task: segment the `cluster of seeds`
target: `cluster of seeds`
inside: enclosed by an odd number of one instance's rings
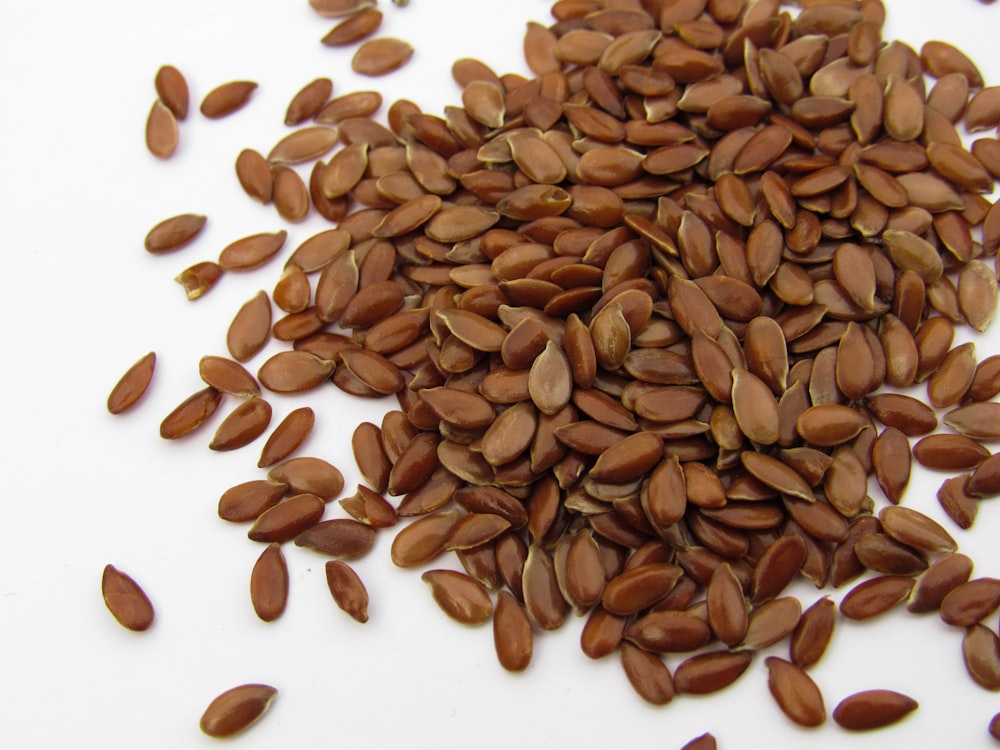
[[[788,658],[767,656],[768,685],[778,705],[797,725],[818,726],[827,718],[823,695],[807,672],[825,652],[838,618],[865,620],[902,604],[964,630],[963,654],[970,677],[986,689],[1000,689],[1000,636],[985,620],[1000,606],[1000,579],[978,577],[949,532],[931,518],[901,504],[913,461],[950,474],[937,492],[943,511],[962,529],[972,525],[980,498],[1000,494],[1000,458],[984,445],[1000,439],[1000,356],[978,359],[973,343],[956,343],[957,327],[985,331],[996,310],[1000,209],[987,198],[1000,174],[1000,139],[983,135],[967,147],[961,132],[995,131],[1000,121],[1000,87],[987,87],[974,63],[953,45],[933,40],[919,49],[881,38],[884,10],[880,0],[802,0],[795,9],[767,0],[557,0],[551,26],[529,22],[522,46],[533,77],[501,75],[473,58],[452,65],[462,102],[436,117],[404,99],[389,106],[386,126],[374,119],[383,99],[372,90],[332,98],[329,78],[312,81],[293,98],[284,121],[294,129],[266,156],[245,148],[235,161],[243,191],[294,224],[314,210],[335,225],[298,244],[272,291],[247,300],[227,330],[229,357],[205,356],[198,368],[206,384],[160,423],[163,438],[180,438],[204,424],[227,396],[241,399],[209,442],[214,451],[242,448],[268,431],[272,409],[261,393],[299,393],[333,385],[352,396],[398,400],[379,425],[364,422],[353,432],[353,453],[366,484],[339,501],[344,517],[324,518],[345,487],[341,471],[319,457],[292,457],[317,418],[308,406],[293,412],[269,435],[258,462],[269,474],[231,487],[218,502],[223,520],[252,524],[248,537],[266,545],[250,577],[254,609],[267,622],[282,615],[289,586],[281,544],[291,542],[326,555],[328,587],[339,606],[361,623],[368,619],[368,592],[347,561],[368,552],[381,530],[408,521],[393,537],[390,557],[400,567],[425,566],[453,550],[465,572],[441,568],[422,574],[444,612],[468,626],[492,622],[498,660],[509,671],[528,667],[536,633],[561,627],[571,611],[586,616],[580,646],[591,659],[616,654],[637,694],[655,704],[723,689],[744,674],[757,653],[789,639]],[[371,39],[383,18],[372,0],[310,0],[323,15],[342,17],[322,42],[334,46],[358,43],[354,71],[377,76],[403,65],[413,50],[398,39]],[[281,253],[287,232],[242,237],[178,278],[192,299],[208,292],[224,271],[257,269]],[[841,727],[860,731],[896,722],[918,706],[910,696],[874,688],[844,698],[831,713]],[[186,112],[186,85],[176,69],[163,68],[149,128],[152,153],[169,156],[169,120]],[[145,239],[152,253],[171,252],[194,241],[206,217],[189,213],[163,221]],[[151,353],[126,374],[107,402],[114,414],[135,404],[154,374]],[[805,608],[784,590],[796,578],[837,589],[863,577],[836,604],[826,595]],[[227,114],[246,101],[253,83],[217,88],[201,105],[205,116]],[[105,577],[134,620],[149,626],[133,581]],[[290,345],[249,372],[245,367],[273,337]],[[250,702],[262,712],[274,689],[245,685]],[[686,747],[715,747],[709,734]],[[307,181],[292,167],[313,164]]]

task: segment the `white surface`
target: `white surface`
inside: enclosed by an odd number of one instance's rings
[[[384,2],[384,32],[411,40],[418,51],[405,71],[383,79],[357,80],[349,74],[349,50],[328,50],[317,41],[333,24],[314,15],[304,0],[92,0],[89,4],[59,0],[0,5],[0,135],[4,152],[0,189],[2,296],[4,479],[0,492],[4,538],[0,560],[0,746],[7,747],[193,748],[217,745],[198,731],[197,718],[214,695],[238,683],[263,680],[281,691],[266,718],[236,742],[241,747],[332,747],[495,748],[648,746],[670,750],[709,730],[725,750],[762,748],[989,747],[986,725],[1000,701],[971,683],[961,663],[961,634],[932,617],[897,612],[867,624],[840,622],[832,648],[813,672],[830,709],[849,692],[874,686],[903,690],[921,701],[921,710],[887,733],[847,736],[831,721],[816,731],[801,730],[782,717],[768,693],[762,657],[733,688],[709,698],[679,698],[662,709],[646,705],[632,692],[615,658],[592,663],[577,648],[580,620],[536,639],[534,661],[525,675],[508,675],[495,663],[490,626],[468,630],[446,620],[414,572],[394,569],[388,559],[389,532],[357,567],[372,594],[371,621],[362,627],[335,608],[326,590],[322,558],[286,544],[293,586],[288,610],[276,624],[258,622],[248,603],[248,576],[260,548],[215,515],[219,494],[233,484],[263,475],[255,466],[260,443],[231,454],[212,454],[205,431],[173,444],[156,435],[160,418],[200,385],[196,363],[203,354],[225,354],[224,331],[239,304],[276,281],[279,264],[246,275],[230,274],[204,299],[188,304],[173,276],[238,237],[283,226],[271,208],[253,204],[239,189],[231,165],[241,147],[266,151],[284,132],[285,104],[302,85],[320,75],[333,77],[336,95],[366,87],[415,100],[430,114],[460,100],[448,68],[460,56],[478,56],[499,71],[523,71],[520,40],[527,19],[547,20],[546,0],[487,2],[415,0],[403,10]],[[261,84],[248,108],[228,119],[209,123],[194,111],[181,126],[181,148],[170,162],[161,163],[144,150],[143,130],[158,66],[170,62],[187,75],[194,105],[213,86],[238,77]],[[970,0],[889,2],[889,33],[917,46],[929,37],[950,40],[969,50],[992,83],[1000,82],[1000,60],[992,33],[999,10]],[[303,452],[321,455],[343,469],[350,489],[359,481],[348,443],[357,421],[380,418],[382,409],[330,389],[298,399],[274,397],[275,422],[303,402],[317,406],[318,425]],[[99,591],[101,569],[109,561],[137,577],[157,606],[157,623],[144,635],[124,631],[105,610]],[[105,395],[123,371],[150,348],[159,353],[154,385],[139,408],[118,419],[105,412]],[[208,213],[209,226],[194,245],[168,257],[143,252],[141,239],[156,221],[187,210]],[[963,532],[944,519],[983,575],[1000,575],[1000,507],[985,501],[974,531]],[[916,473],[904,502],[942,519],[934,494],[943,477]],[[324,225],[316,217],[289,230],[288,251]],[[1000,351],[1000,333],[979,339],[981,356]],[[796,590],[808,605],[818,594],[805,585]]]

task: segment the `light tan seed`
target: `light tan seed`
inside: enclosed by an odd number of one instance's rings
[[[132,631],[144,631],[151,627],[155,616],[153,606],[143,589],[128,575],[109,563],[103,570],[101,587],[104,601],[109,611],[122,626]]]
[[[622,642],[620,650],[622,666],[631,685],[642,698],[655,705],[664,705],[672,700],[675,693],[673,682],[668,668],[661,657],[640,648],[628,642]]]
[[[489,621],[493,614],[493,605],[487,589],[483,584],[466,574],[451,570],[439,569],[424,572],[420,578],[430,587],[433,597],[444,612],[457,621],[469,625],[478,625]]]
[[[235,523],[241,523],[255,520],[265,511],[277,504],[286,493],[289,488],[286,484],[264,480],[252,480],[234,486],[226,490],[220,498],[218,506],[218,516],[224,520]]]
[[[765,664],[768,669],[768,687],[782,711],[794,722],[802,726],[813,727],[823,724],[827,717],[822,695],[815,683],[800,666],[780,658],[772,656],[765,659]]]
[[[221,402],[223,393],[210,386],[192,394],[163,419],[160,426],[160,436],[165,439],[178,439],[192,432],[204,423],[215,411]]]
[[[261,553],[252,570],[250,580],[250,593],[252,606],[260,619],[266,622],[271,622],[279,618],[286,608],[289,586],[287,564],[278,542],[272,542]]]
[[[203,99],[200,106],[201,114],[210,119],[218,119],[229,115],[237,111],[247,104],[257,87],[257,83],[250,81],[232,81],[218,86],[210,91]]]
[[[375,77],[387,74],[400,68],[408,62],[412,56],[414,51],[410,44],[400,39],[389,37],[380,37],[363,42],[357,49],[351,61],[351,69],[358,74]]]
[[[200,728],[207,735],[220,738],[234,735],[246,729],[263,715],[277,694],[277,689],[263,684],[244,684],[225,691],[211,701],[200,719]]]
[[[313,457],[299,457],[289,459],[275,466],[267,474],[269,480],[287,484],[291,493],[312,493],[328,501],[339,495],[343,488],[343,476],[338,469],[325,460]]]
[[[154,373],[156,358],[155,352],[149,352],[132,365],[122,376],[109,394],[107,401],[107,409],[112,414],[121,414],[135,405],[148,389]]]
[[[832,716],[836,723],[845,729],[856,731],[876,729],[896,723],[918,707],[918,703],[908,696],[894,691],[876,689],[857,692],[843,699],[834,709]]]
[[[152,106],[146,122],[145,135],[146,144],[149,151],[158,158],[163,159],[169,158],[176,150],[179,140],[179,131],[175,114],[158,98]]]
[[[522,605],[514,596],[506,591],[499,591],[493,615],[493,633],[495,649],[500,665],[509,671],[523,671],[530,663],[533,650],[532,626]]]
[[[144,242],[145,249],[150,253],[157,254],[172,252],[186,246],[196,238],[206,224],[207,216],[189,213],[175,216],[162,221],[152,228],[146,236]]]

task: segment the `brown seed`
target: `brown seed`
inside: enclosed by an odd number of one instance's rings
[[[371,526],[353,519],[332,519],[313,524],[301,530],[294,538],[295,545],[306,547],[322,554],[350,559],[358,558],[366,554],[374,544],[376,530]]]
[[[264,480],[252,480],[234,486],[226,490],[220,498],[218,509],[219,517],[230,522],[239,523],[255,520],[265,511],[277,504],[287,492],[288,486],[283,483]]]
[[[398,567],[410,567],[424,563],[435,557],[443,551],[452,530],[460,516],[460,511],[453,510],[431,514],[417,520],[398,532],[393,540],[390,551],[392,560]]]
[[[154,618],[154,609],[148,597],[139,585],[127,574],[109,564],[104,567],[102,578],[102,594],[107,608],[122,626],[132,631],[145,631],[152,625]]]
[[[690,694],[704,694],[713,693],[728,687],[746,671],[752,660],[752,654],[748,652],[711,651],[689,657],[678,665],[674,673],[674,683],[677,693]]]
[[[918,707],[917,702],[908,696],[894,691],[877,689],[857,692],[843,699],[835,708],[832,715],[837,724],[846,729],[854,731],[861,731],[880,728],[897,722]]]
[[[134,406],[148,389],[154,372],[156,357],[155,352],[149,352],[132,365],[121,377],[109,395],[107,401],[107,409],[112,414],[120,414]]]
[[[203,99],[200,106],[201,114],[210,119],[218,119],[229,115],[237,111],[247,104],[257,87],[256,82],[246,81],[232,81],[218,86],[210,91]]]
[[[265,543],[289,541],[301,532],[315,525],[322,516],[325,506],[323,499],[312,494],[302,493],[289,498],[263,512],[255,521],[248,533],[249,539]]]
[[[947,471],[960,471],[974,468],[991,456],[986,448],[974,440],[963,435],[951,434],[936,434],[920,439],[913,447],[913,455],[920,464],[928,468]]]
[[[494,643],[499,663],[507,670],[516,672],[525,670],[530,662],[533,649],[532,627],[523,607],[514,596],[505,591],[499,591],[493,615],[493,623]]]
[[[826,651],[832,636],[836,621],[837,605],[828,597],[823,597],[804,611],[792,635],[789,648],[790,660],[804,670],[817,663]]]
[[[337,138],[336,129],[324,126],[309,126],[293,131],[284,137],[272,148],[267,157],[267,161],[273,164],[298,164],[320,158],[333,148]]]
[[[204,227],[207,219],[204,215],[187,213],[174,216],[159,223],[150,230],[144,241],[145,249],[151,253],[158,254],[171,252],[181,248],[192,242]]]
[[[325,570],[328,587],[334,600],[340,609],[346,612],[354,619],[359,622],[364,623],[368,621],[368,609],[369,599],[367,591],[363,583],[354,570],[346,563],[340,560],[330,560],[325,563]]]
[[[266,401],[258,397],[253,397],[240,404],[220,423],[212,440],[209,444],[210,449],[218,451],[226,451],[238,449],[248,444],[264,433],[270,422],[272,411],[270,404]]]
[[[200,719],[200,728],[207,735],[220,738],[234,735],[244,730],[260,718],[268,708],[271,702],[277,694],[277,689],[263,684],[244,684],[225,691],[211,701]]]
[[[969,580],[973,566],[971,558],[959,553],[948,553],[935,560],[919,578],[910,595],[907,607],[909,611],[917,613],[933,611],[939,608],[944,597],[959,585]]]
[[[685,612],[664,610],[651,612],[636,619],[625,628],[624,634],[627,639],[644,649],[661,653],[680,653],[698,650],[712,639],[712,633],[705,619]]]
[[[287,233],[284,229],[273,233],[257,233],[234,241],[228,245],[220,252],[219,263],[223,270],[248,270],[258,267],[266,262],[282,248],[287,237]]]
[[[969,627],[963,639],[963,655],[966,668],[970,676],[977,684],[989,690],[1000,690],[1000,639],[995,632],[983,625],[977,624]]]
[[[369,7],[345,18],[333,27],[321,40],[324,45],[334,47],[351,45],[375,33],[381,25],[383,14],[375,8]]]
[[[715,737],[709,733],[705,733],[693,739],[684,745],[680,750],[717,750],[717,743]]]
[[[673,699],[675,692],[673,682],[668,667],[659,656],[643,650],[628,642],[623,642],[620,650],[622,666],[632,686],[641,697],[655,705],[664,705]]]
[[[235,360],[242,362],[247,361],[263,348],[270,337],[271,325],[271,307],[269,298],[264,291],[259,291],[254,297],[242,306],[231,323],[227,332],[227,348]]]
[[[222,275],[223,270],[221,266],[213,261],[206,261],[197,263],[181,272],[175,279],[184,289],[188,299],[193,300],[200,297],[211,289]]]
[[[243,189],[252,199],[265,204],[271,202],[273,191],[273,178],[270,166],[265,158],[258,152],[252,149],[243,149],[236,158],[235,169],[238,180]]]
[[[315,416],[311,407],[301,407],[290,412],[274,430],[262,448],[258,467],[267,468],[285,459],[299,447],[311,431],[315,421]]]
[[[980,622],[1000,606],[1000,580],[987,577],[982,577],[960,584],[945,596],[941,603],[940,612],[942,620],[948,624],[958,627],[967,627]]]
[[[287,107],[284,121],[286,125],[293,126],[298,125],[316,115],[328,101],[333,91],[333,84],[330,78],[321,77],[313,80],[297,92]]]
[[[189,107],[189,90],[185,77],[177,68],[171,65],[164,65],[159,68],[154,80],[155,89],[160,100],[173,114],[179,122],[186,118]]]
[[[750,581],[750,604],[759,605],[777,596],[799,572],[805,559],[806,547],[801,537],[797,535],[781,536],[767,547],[759,559]]]
[[[470,625],[478,625],[489,621],[493,614],[493,607],[488,591],[484,585],[466,574],[451,570],[439,569],[424,572],[420,578],[430,587],[433,597],[444,612],[459,622]]]
[[[544,630],[554,630],[561,626],[569,608],[559,589],[552,557],[535,543],[529,547],[522,575],[522,588],[526,613],[533,624]]]
[[[899,543],[932,553],[947,552],[954,552],[957,546],[956,542],[939,524],[929,517],[913,509],[904,507],[885,507],[878,514],[884,532]]]
[[[845,595],[840,604],[840,613],[853,620],[863,620],[882,614],[906,599],[914,584],[914,579],[907,576],[886,575],[864,581],[853,588]]]
[[[764,660],[769,672],[768,687],[782,711],[794,722],[802,726],[813,727],[821,725],[826,720],[826,713],[822,695],[814,682],[800,666],[777,657],[771,656]]]
[[[861,411],[839,404],[823,404],[810,407],[798,417],[796,424],[797,431],[804,440],[816,446],[830,447],[844,443],[854,438],[867,424],[867,418]]]
[[[179,130],[174,113],[158,98],[154,103],[147,118],[145,137],[148,150],[155,156],[162,159],[169,158],[176,150],[179,139]]]
[[[251,601],[254,609],[259,618],[266,622],[274,621],[285,611],[288,595],[289,581],[287,565],[278,542],[273,542],[266,547],[257,560],[251,573],[250,584]]]
[[[164,418],[160,426],[160,436],[165,439],[178,439],[190,433],[203,424],[215,411],[221,402],[223,393],[210,386],[193,394],[186,399]]]
[[[713,632],[717,638],[727,645],[732,646],[741,641],[746,633],[748,622],[748,611],[741,584],[727,563],[716,568],[708,585],[706,595],[708,611],[708,620]]]
[[[336,368],[336,362],[324,360],[306,351],[283,351],[272,356],[263,364],[258,372],[259,381],[265,388],[278,393],[297,393],[315,388],[330,377]]]
[[[341,472],[331,464],[322,459],[311,457],[299,457],[289,459],[273,467],[267,474],[269,480],[288,484],[291,494],[312,493],[326,500],[334,499],[343,489],[344,480]]]
[[[409,61],[413,54],[413,48],[405,41],[389,37],[381,37],[363,42],[357,49],[351,61],[351,68],[354,72],[368,76],[381,76],[397,70]]]

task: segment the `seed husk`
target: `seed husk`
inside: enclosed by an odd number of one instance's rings
[[[266,622],[273,622],[284,612],[287,602],[289,583],[287,564],[278,542],[273,542],[266,547],[254,565],[250,580],[250,590],[252,606],[260,619]]]
[[[325,571],[328,587],[335,602],[339,607],[357,621],[363,623],[368,622],[368,613],[369,597],[366,588],[354,569],[341,560],[330,560],[325,563]]]
[[[171,217],[160,222],[152,228],[146,236],[144,242],[145,250],[156,255],[175,251],[187,245],[194,240],[204,227],[208,218],[200,214],[187,213]]]
[[[201,102],[200,109],[202,115],[210,119],[220,119],[236,112],[248,103],[257,87],[257,83],[250,81],[232,81],[218,86],[207,93]]]
[[[276,688],[263,684],[244,684],[225,691],[212,700],[200,719],[200,728],[207,735],[218,738],[227,737],[240,733],[259,719],[266,711],[277,694]]]
[[[149,352],[132,365],[121,377],[109,395],[107,401],[107,409],[112,414],[121,414],[134,406],[148,389],[154,373],[156,358],[155,352]]]
[[[836,723],[845,729],[856,731],[876,729],[896,723],[918,707],[917,701],[903,694],[891,690],[875,689],[857,692],[843,699],[835,708],[832,715]]]
[[[145,631],[152,625],[154,618],[154,608],[145,592],[130,576],[109,563],[104,569],[102,577],[102,595],[109,611],[122,626],[132,631]]]

